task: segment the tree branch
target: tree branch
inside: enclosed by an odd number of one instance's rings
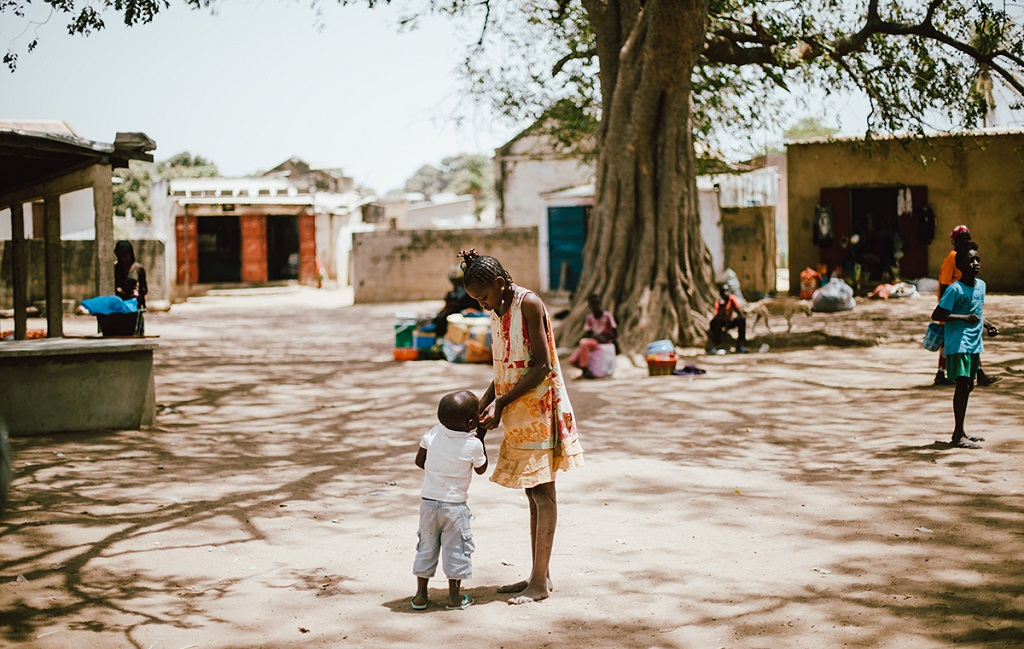
[[[596,48],[592,48],[582,51],[573,51],[560,58],[553,66],[551,75],[553,77],[558,75],[563,69],[565,65],[574,60],[589,59],[597,55],[597,51]]]
[[[878,0],[871,0],[864,25],[854,34],[838,40],[830,46],[826,46],[816,37],[805,37],[793,42],[783,42],[759,29],[759,24],[744,25],[754,34],[721,29],[708,33],[702,55],[706,61],[719,64],[772,66],[783,69],[791,69],[827,54],[838,63],[843,57],[864,51],[870,38],[876,35],[903,36],[914,36],[938,42],[963,54],[992,70],[1019,94],[1024,97],[1024,81],[1018,79],[1002,60],[1024,68],[1024,58],[1004,50],[998,50],[987,54],[966,42],[960,41],[932,25],[933,13],[943,0],[931,0],[926,14],[921,23],[909,24],[885,21],[878,16]],[[755,16],[751,23],[758,23]]]
[[[490,0],[480,0],[485,9],[485,14],[483,18],[480,35],[477,43],[478,47],[483,45],[489,23],[491,12],[491,7]]]

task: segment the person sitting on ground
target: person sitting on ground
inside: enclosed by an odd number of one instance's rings
[[[735,328],[737,332],[736,353],[746,353],[746,321],[743,309],[737,297],[730,292],[728,285],[722,283],[719,287],[720,299],[716,300],[714,307],[714,313],[710,323],[709,334],[710,347],[709,353],[715,354],[719,352],[726,331]]]
[[[465,609],[474,602],[470,597],[460,593],[462,579],[470,579],[472,572],[471,555],[475,548],[470,530],[471,513],[466,503],[473,470],[479,475],[486,471],[488,462],[483,441],[487,431],[479,427],[479,400],[470,390],[460,390],[444,395],[440,401],[437,414],[440,423],[422,436],[415,462],[425,472],[421,495],[419,538],[413,571],[417,579],[417,590],[410,604],[414,610],[425,610],[428,605],[428,581],[434,576],[440,555],[443,559],[443,568],[449,582],[447,610]]]
[[[946,288],[961,278],[961,273],[956,264],[956,257],[958,250],[966,248],[972,241],[972,236],[967,225],[958,225],[952,229],[950,238],[953,248],[946,256],[941,264],[938,281],[937,300],[941,300]],[[933,382],[934,385],[952,385],[956,382],[946,376],[946,356],[944,350],[940,348],[939,353],[937,373]],[[977,374],[977,382],[980,387],[987,387],[1002,379],[998,376],[992,377],[987,375],[983,368],[979,366]]]
[[[980,271],[981,259],[975,242],[969,242],[958,251],[956,257],[957,268],[961,271],[961,278],[950,285],[932,314],[932,320],[945,323],[944,342],[948,374],[957,382],[953,396],[954,426],[951,443],[955,447],[977,449],[984,438],[967,434],[964,425],[969,396],[980,365],[980,355],[983,350],[982,332],[986,331],[991,336],[997,336],[999,331],[995,324],[984,322],[983,309],[987,284],[977,276]]]
[[[433,321],[435,326],[434,335],[439,338],[445,337],[448,326],[447,316],[460,313],[468,309],[478,310],[478,302],[468,295],[463,284],[463,271],[460,267],[454,266],[448,276],[453,288],[445,295],[443,308],[435,317]]]
[[[600,296],[596,294],[592,294],[587,298],[590,311],[586,317],[584,325],[585,329],[577,348],[569,358],[569,363],[583,371],[582,378],[604,378],[597,375],[592,368],[593,354],[604,354],[608,348],[601,345],[612,345],[612,352],[613,356],[617,337],[617,324],[612,313],[603,309]]]

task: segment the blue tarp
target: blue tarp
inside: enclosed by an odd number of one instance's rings
[[[82,305],[91,315],[106,315],[118,313],[133,313],[138,311],[137,298],[132,298],[127,300],[123,300],[116,296],[99,296],[92,298],[83,300]]]

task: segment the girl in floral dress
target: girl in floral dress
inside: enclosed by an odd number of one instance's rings
[[[497,259],[479,255],[473,249],[462,252],[466,292],[492,314],[492,349],[495,377],[480,402],[482,427],[493,430],[502,422],[504,437],[491,481],[510,488],[524,488],[530,506],[532,570],[528,580],[502,587],[499,592],[515,593],[508,603],[519,604],[548,598],[551,589],[549,566],[557,517],[555,474],[558,470],[566,471],[583,464],[583,451],[578,440],[574,416],[563,381],[550,320],[542,300],[534,293],[516,285]]]

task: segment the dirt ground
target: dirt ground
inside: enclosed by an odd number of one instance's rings
[[[686,357],[707,375],[652,377],[623,356],[611,381],[569,381],[587,466],[559,476],[560,517],[552,565],[556,590],[547,601],[513,608],[494,590],[528,573],[527,506],[523,495],[476,477],[470,490],[476,542],[474,578],[464,585],[477,603],[463,612],[443,610],[444,578],[431,581],[431,607],[419,613],[409,607],[421,472],[412,464],[420,435],[433,425],[438,396],[455,388],[486,389],[489,366],[391,360],[395,311],[431,311],[440,303],[346,306],[342,292],[293,289],[208,296],[147,317],[147,333],[160,336],[156,358],[158,415],[156,429],[14,438],[15,475],[10,510],[0,525],[0,637],[4,646],[45,648],[436,647],[471,649],[485,647],[850,648],[1024,647],[1024,296],[990,296],[985,310],[1004,335],[986,341],[985,368],[1004,379],[971,395],[968,430],[988,437],[982,450],[949,449],[952,390],[931,387],[936,358],[919,344],[934,298],[861,303],[851,312],[798,317],[794,331],[752,341],[771,345],[765,354]],[[68,320],[68,333],[93,333],[92,318]],[[496,453],[500,434],[488,437],[489,452]]]

